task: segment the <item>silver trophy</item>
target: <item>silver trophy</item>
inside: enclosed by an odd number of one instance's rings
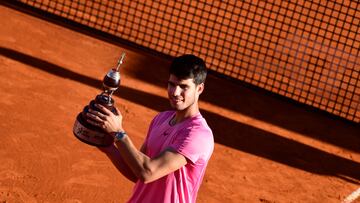
[[[122,64],[125,57],[125,53],[123,53],[118,61],[117,67],[110,70],[108,72],[103,79],[103,92],[95,97],[95,99],[91,101],[87,106],[85,106],[82,112],[80,112],[76,118],[73,128],[73,132],[76,137],[80,140],[88,144],[96,146],[110,146],[113,142],[113,138],[106,132],[102,129],[87,122],[86,119],[87,119],[86,114],[90,108],[95,110],[99,110],[95,106],[95,104],[100,104],[104,106],[116,115],[117,113],[114,107],[114,100],[112,97],[113,93],[117,90],[120,84],[120,74],[119,69]]]

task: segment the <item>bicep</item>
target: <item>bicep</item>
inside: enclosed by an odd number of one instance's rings
[[[148,161],[147,166],[149,172],[148,174],[149,176],[143,181],[146,183],[151,182],[160,178],[168,174],[177,170],[183,166],[187,164],[187,160],[183,155],[176,152],[170,149],[168,149],[163,151],[160,155]]]

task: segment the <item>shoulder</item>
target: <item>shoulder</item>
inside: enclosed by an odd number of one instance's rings
[[[187,141],[201,145],[207,145],[210,147],[215,144],[214,143],[213,133],[211,129],[208,125],[205,119],[200,115],[195,118],[194,118],[189,122],[187,124],[179,133],[182,138]]]
[[[174,115],[175,112],[173,111],[166,111],[158,113],[158,114],[154,117],[152,122],[155,124],[164,122],[166,120],[170,117]]]
[[[196,163],[198,161],[205,161],[209,159],[214,149],[214,141],[213,134],[210,128],[202,117],[197,118],[193,119],[189,122],[179,131],[177,135],[174,143],[171,147],[177,152],[181,154],[191,161],[192,163]]]
[[[199,115],[192,119],[191,119],[186,128],[187,130],[187,131],[198,134],[202,134],[203,136],[212,137],[213,137],[213,134],[211,129],[207,123],[205,119],[205,117],[204,119],[200,113]]]

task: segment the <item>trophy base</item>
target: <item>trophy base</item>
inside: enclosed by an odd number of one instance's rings
[[[108,134],[101,129],[90,125],[82,118],[82,114],[80,112],[77,117],[74,124],[73,128],[73,132],[76,137],[81,141],[87,144],[94,146],[103,147],[110,146],[113,142],[113,138]]]

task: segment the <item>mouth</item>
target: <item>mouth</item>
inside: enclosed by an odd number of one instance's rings
[[[171,101],[175,104],[177,104],[183,101],[184,100],[180,99],[172,98]]]

